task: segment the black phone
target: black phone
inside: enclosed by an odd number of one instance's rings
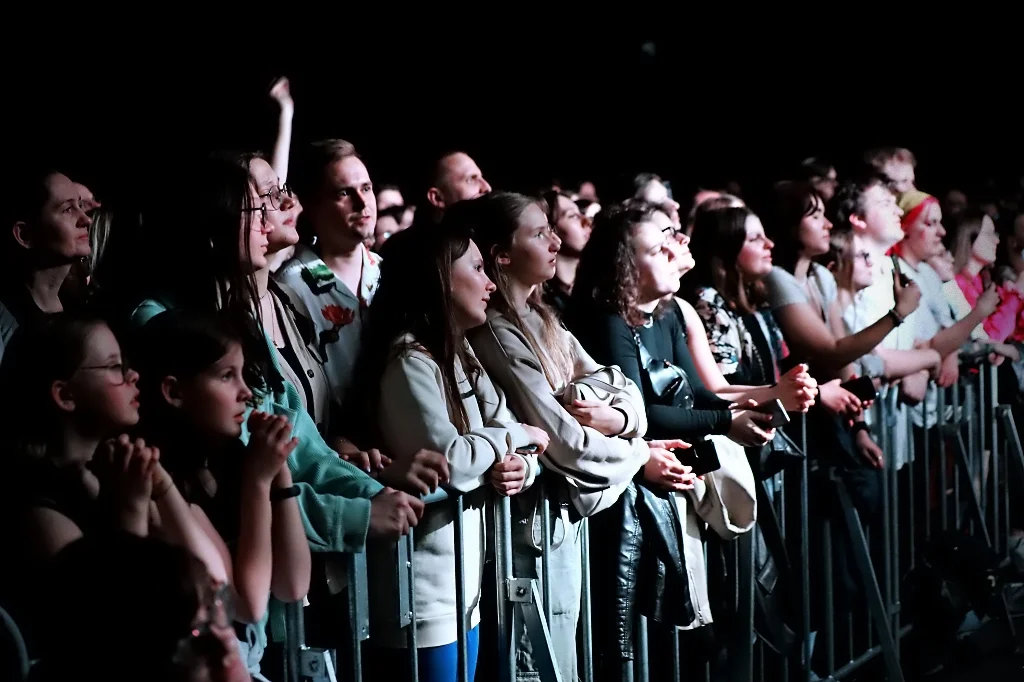
[[[771,416],[771,420],[766,428],[778,428],[787,425],[791,420],[781,401],[777,399],[757,406],[754,411],[765,413]]]
[[[700,440],[692,444],[690,449],[679,449],[674,451],[679,461],[684,465],[692,468],[692,473],[699,476],[721,469],[721,464],[714,441],[708,440]]]
[[[911,281],[908,276],[904,273],[902,271],[899,264],[899,257],[893,254],[891,257],[894,269],[894,277],[898,277],[902,288],[910,285]]]
[[[516,449],[517,454],[535,454],[539,449],[537,445],[533,444]]]
[[[878,393],[873,381],[870,377],[864,376],[842,383],[840,386],[854,395],[862,401],[873,401],[877,399]]]

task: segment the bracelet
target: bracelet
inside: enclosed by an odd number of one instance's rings
[[[855,422],[851,428],[850,435],[852,437],[856,436],[858,432],[863,431],[869,432],[870,430],[868,425],[863,421],[858,421],[860,422]]]
[[[898,326],[902,325],[905,320],[902,316],[900,316],[895,307],[889,311],[888,311],[887,315],[892,318],[894,322],[894,326],[898,327]]]
[[[297,485],[293,485],[285,488],[275,488],[270,491],[270,502],[276,502],[299,496],[301,491]]]

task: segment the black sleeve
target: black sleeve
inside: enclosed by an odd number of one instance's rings
[[[639,354],[631,329],[621,317],[607,314],[598,314],[581,323],[573,330],[581,344],[599,364],[617,365],[627,377],[639,386],[644,396],[648,425],[647,437],[654,439],[694,439],[713,434],[726,434],[731,426],[731,414],[727,409],[689,410],[673,406],[655,404],[648,383],[643,380]]]
[[[658,322],[665,324],[671,337],[673,353],[673,362],[686,373],[694,393],[694,405],[704,410],[728,410],[729,401],[722,399],[706,388],[698,372],[687,344],[685,327],[677,306],[673,305],[673,310]]]

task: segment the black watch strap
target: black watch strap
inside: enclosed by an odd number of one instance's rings
[[[275,502],[299,496],[300,490],[297,485],[293,485],[285,488],[275,488],[270,491],[270,501]]]

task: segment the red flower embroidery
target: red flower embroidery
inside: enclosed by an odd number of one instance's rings
[[[345,326],[354,321],[354,311],[337,305],[328,305],[322,309],[321,313],[326,320],[337,328]]]

